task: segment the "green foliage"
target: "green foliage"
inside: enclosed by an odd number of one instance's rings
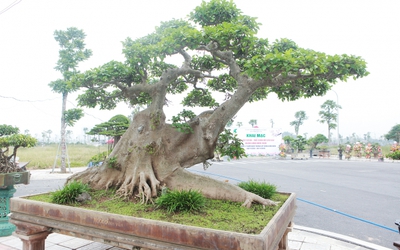
[[[287,135],[282,138],[285,143],[285,144],[290,145],[291,145],[291,144],[294,140],[294,138],[292,136],[288,135]]]
[[[182,212],[189,212],[200,211],[205,205],[206,198],[199,192],[194,190],[176,190],[174,191],[168,191],[157,198],[155,202],[158,207],[166,209],[169,213]]]
[[[185,133],[191,133],[194,131],[193,130],[189,123],[196,115],[192,111],[183,109],[184,110],[179,113],[178,114],[177,116],[173,116],[172,119],[172,126],[178,130],[179,131]]]
[[[4,125],[0,125],[0,137],[13,134],[18,134],[19,132],[19,128],[15,127],[14,127],[10,125],[2,124]]]
[[[107,122],[101,123],[94,126],[87,134],[92,135],[102,135],[109,136],[113,137],[122,136],[129,127],[130,123],[130,120],[125,116],[120,114],[114,116]]]
[[[253,128],[256,124],[257,126],[257,120],[255,119],[251,119],[249,122],[249,123]]]
[[[7,173],[11,172],[22,171],[17,166],[14,161],[10,162],[10,158],[17,159],[17,152],[20,147],[27,148],[33,147],[37,144],[37,139],[27,134],[18,134],[19,129],[17,127],[13,127],[8,125],[0,125],[0,132],[2,136],[0,136],[0,173]],[[11,155],[8,155],[9,149],[10,147],[14,147]]]
[[[300,135],[298,135],[293,141],[291,145],[295,148],[298,149],[299,152],[302,152],[305,148],[306,143],[307,145],[307,140],[303,137]]]
[[[337,122],[338,114],[338,110],[342,107],[335,102],[331,100],[326,100],[321,106],[321,110],[319,113],[321,119],[317,120],[322,123],[326,123],[328,126],[328,138],[330,141],[330,131],[331,129],[335,129],[338,125],[334,122]]]
[[[154,141],[144,147],[145,150],[148,154],[153,155],[155,153],[156,149],[156,144]]]
[[[306,120],[309,118],[306,115],[305,111],[299,111],[295,113],[295,116],[296,120],[291,122],[290,121],[290,125],[295,127],[295,131],[297,137],[298,134],[300,125],[303,125],[304,120]]]
[[[97,154],[93,156],[89,159],[88,163],[91,162],[95,165],[101,162],[104,162],[109,154],[112,152],[110,151],[104,151],[102,152]]]
[[[321,143],[327,143],[329,140],[325,136],[321,134],[318,134],[313,137],[311,137],[308,141],[308,143],[311,147],[313,149],[317,148],[317,145]],[[344,147],[343,144],[342,146]]]
[[[117,168],[118,166],[117,157],[113,156],[114,157],[110,157],[108,160],[108,167],[111,168]]]
[[[194,89],[186,96],[182,102],[183,105],[190,107],[197,107],[195,106],[204,107],[214,108],[219,105],[214,99],[209,91],[205,89]]]
[[[4,137],[1,138],[0,147],[23,147],[27,147],[27,148],[35,146],[37,142],[37,139],[29,135],[19,134],[12,134],[12,135]]]
[[[58,190],[53,193],[52,194],[51,201],[52,203],[61,204],[72,204],[76,202],[76,197],[84,192],[90,191],[88,185],[77,181],[72,181],[64,186],[63,188]]]
[[[390,140],[394,140],[398,142],[400,142],[400,124],[396,124],[398,125],[393,126],[390,131],[386,134],[384,135],[385,139]]]
[[[232,133],[229,129],[225,129],[220,135],[217,142],[216,148],[216,152],[222,156],[229,156],[230,158],[234,158],[239,159],[248,156],[245,154],[245,150],[242,147],[243,143],[242,140],[237,137],[237,134]]]
[[[396,151],[394,152],[389,153],[385,156],[388,158],[395,160],[400,160],[400,151]]]
[[[64,113],[64,117],[66,125],[71,127],[74,126],[75,122],[77,121],[84,116],[83,110],[78,108],[74,108],[76,109],[70,109],[65,111]]]
[[[264,182],[266,181],[260,182],[259,182],[252,180],[250,180],[245,182],[241,182],[237,185],[241,188],[247,191],[255,194],[258,195],[263,198],[267,199],[271,199],[272,196],[275,195],[277,191],[277,187],[275,185]]]

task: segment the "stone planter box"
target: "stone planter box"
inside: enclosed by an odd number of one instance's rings
[[[95,241],[128,249],[137,249],[132,246],[148,249],[179,250],[198,249],[241,250],[265,250],[288,249],[287,235],[291,230],[292,221],[295,214],[296,204],[295,194],[293,192],[275,215],[265,227],[260,234],[246,234],[184,225],[101,212],[29,200],[19,197],[11,198],[11,222],[16,225],[17,229],[14,235],[18,236],[23,242],[23,250],[44,250],[47,235],[54,232]]]
[[[324,158],[329,158],[330,156],[330,151],[328,150],[319,150],[318,156],[321,158],[321,157]]]

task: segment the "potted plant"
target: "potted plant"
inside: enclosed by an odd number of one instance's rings
[[[312,152],[313,150],[318,148],[318,144],[324,143],[328,142],[328,138],[321,134],[318,134],[313,137],[311,137],[308,141],[309,146],[310,144],[310,158],[312,158]]]
[[[17,151],[19,147],[31,147],[36,144],[37,140],[29,135],[19,134],[19,130],[17,127],[13,127],[9,125],[0,125],[0,206],[3,210],[0,214],[0,236],[6,236],[11,235],[15,228],[13,224],[9,223],[8,215],[10,210],[9,209],[10,199],[16,191],[14,187],[15,184],[29,184],[30,178],[30,173],[24,169],[27,163],[21,164],[18,162]],[[12,153],[9,155],[10,147],[14,147]]]
[[[345,153],[345,159],[350,160],[352,153],[353,148],[352,146],[348,144],[347,146],[346,144]]]

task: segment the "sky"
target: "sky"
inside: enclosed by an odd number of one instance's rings
[[[355,81],[339,82],[324,97],[316,97],[289,102],[282,102],[273,94],[263,101],[245,105],[237,115],[235,122],[241,121],[244,126],[251,127],[249,123],[250,119],[256,119],[259,127],[270,128],[272,119],[275,127],[294,134],[294,127],[288,124],[295,119],[295,113],[303,109],[309,117],[299,129],[299,134],[309,137],[321,133],[327,136],[327,125],[318,122],[320,107],[326,100],[333,100],[343,108],[339,110],[339,134],[345,138],[353,133],[361,137],[368,132],[373,139],[378,139],[400,122],[399,105],[400,87],[397,75],[400,68],[400,16],[398,12],[400,5],[399,0],[372,0],[358,1],[340,0],[332,1],[310,0],[235,0],[236,5],[247,15],[255,17],[262,25],[258,35],[271,41],[282,38],[288,38],[294,41],[301,47],[331,54],[346,54],[360,56],[366,61],[370,75]],[[202,1],[198,0],[148,0],[144,1],[124,0],[113,1],[109,0],[84,1],[78,0],[37,0],[33,1],[21,0],[1,0],[0,8],[0,123],[19,127],[21,132],[28,130],[31,135],[41,139],[43,131],[51,130],[53,138],[59,138],[61,114],[61,95],[53,92],[47,84],[62,77],[54,68],[58,59],[59,46],[53,35],[55,30],[65,30],[69,27],[76,27],[86,32],[85,47],[93,51],[92,57],[79,65],[79,70],[84,71],[101,65],[112,60],[124,61],[121,42],[128,38],[137,39],[154,31],[154,27],[173,18],[184,18]],[[130,115],[132,110],[123,103],[112,111],[84,108],[85,116],[72,127],[72,138],[80,140],[83,136],[83,128],[91,129],[94,125],[107,121],[113,116],[119,114]],[[164,110],[168,119],[177,114],[181,109],[179,98],[171,98],[172,104]],[[77,104],[76,98],[79,92],[69,94],[67,108],[75,108]],[[334,129],[332,137],[337,137],[338,131]]]

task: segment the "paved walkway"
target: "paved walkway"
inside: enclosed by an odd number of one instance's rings
[[[380,250],[390,250],[390,249],[367,242],[346,236],[330,232],[295,225],[294,229],[289,235],[289,246],[291,250],[348,250],[352,249],[363,250],[367,249]],[[60,234],[52,233],[46,238],[46,250],[123,250],[121,248],[87,240]],[[22,241],[18,238],[14,236],[7,236],[5,237],[0,237],[0,250],[22,250]],[[46,169],[47,170],[35,170],[31,171],[31,180],[40,180],[63,178],[67,178],[71,174],[60,174],[56,172],[49,175],[50,170]],[[86,167],[81,168],[73,168],[73,172],[83,171]]]
[[[366,242],[358,240],[357,239],[333,233],[299,226],[295,226],[293,232],[289,233],[289,246],[291,250],[355,250],[353,249],[362,250],[372,249],[375,250],[390,250],[390,249]],[[60,234],[52,233],[46,238],[46,250],[124,250],[121,248],[87,240]],[[18,238],[14,236],[9,236],[5,237],[0,237],[0,250],[22,250],[22,241]]]

